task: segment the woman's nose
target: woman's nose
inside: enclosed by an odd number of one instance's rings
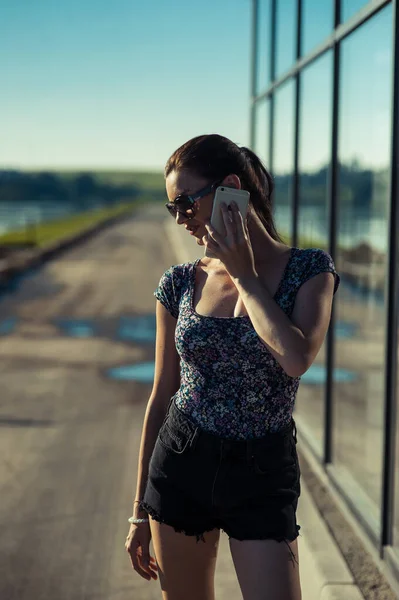
[[[179,225],[185,222],[189,219],[178,211],[176,215],[176,223]]]

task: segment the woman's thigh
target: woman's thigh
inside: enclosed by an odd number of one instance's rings
[[[150,526],[155,557],[158,565],[158,573],[162,591],[163,600],[209,600],[214,600],[214,579],[220,530],[216,529],[202,534],[205,542],[201,540],[197,542],[195,535],[188,535],[176,532],[173,527],[156,521],[150,517]]]
[[[279,542],[271,539],[263,540],[246,540],[242,541],[231,538],[229,540],[232,558],[244,600],[301,600],[301,591],[299,571],[298,544],[296,538],[293,542],[285,541]],[[291,552],[295,555],[296,560],[293,560]]]

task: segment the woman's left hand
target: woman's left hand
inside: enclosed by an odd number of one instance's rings
[[[215,230],[209,222],[205,224],[208,234],[203,237],[203,243],[215,257],[222,261],[232,280],[240,280],[257,276],[255,266],[254,257],[247,226],[237,205],[234,201],[231,205],[232,211],[228,210],[226,204],[222,202],[221,206],[224,223],[226,230],[226,237],[224,237]]]

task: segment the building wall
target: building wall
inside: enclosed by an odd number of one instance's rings
[[[398,322],[399,256],[398,231],[398,76],[394,69],[398,41],[395,37],[395,22],[399,24],[395,2],[352,0],[253,0],[253,44],[251,122],[251,144],[275,178],[274,214],[278,230],[290,246],[323,248],[332,254],[341,278],[328,335],[311,368],[303,375],[297,398],[295,416],[303,437],[354,514],[399,581],[399,499]]]

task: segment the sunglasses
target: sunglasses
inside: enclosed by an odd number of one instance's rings
[[[165,205],[171,216],[175,218],[178,213],[189,219],[193,218],[195,215],[194,205],[196,201],[214,191],[214,189],[220,185],[223,179],[206,186],[196,193],[189,195],[182,194],[177,196],[173,202],[166,203]]]

